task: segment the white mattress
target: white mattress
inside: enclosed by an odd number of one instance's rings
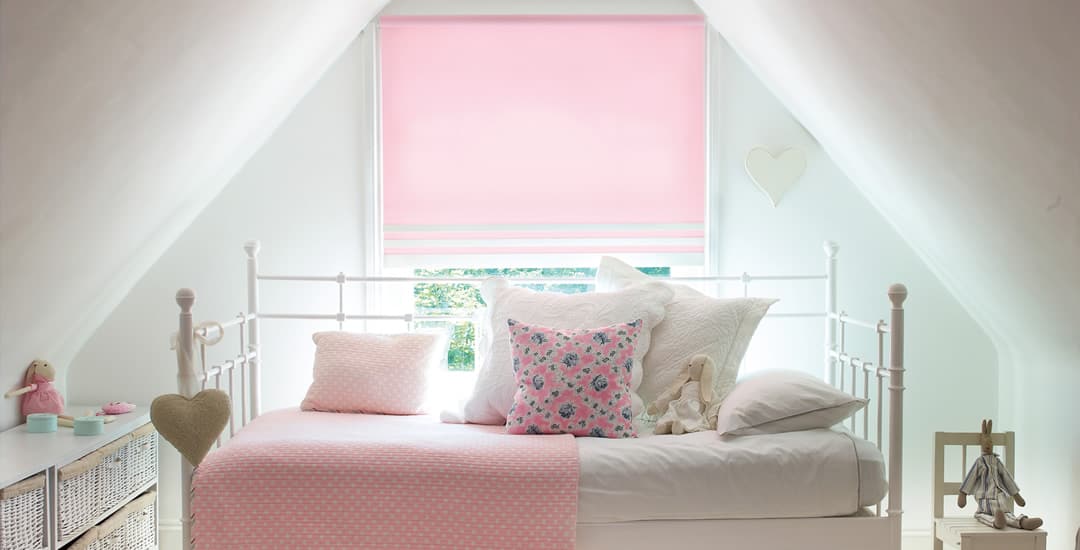
[[[636,439],[578,438],[580,465],[578,524],[670,519],[737,519],[826,517],[851,515],[882,500],[887,490],[883,457],[873,444],[838,430],[812,430],[782,434],[724,437],[712,431],[678,436],[646,436]]]

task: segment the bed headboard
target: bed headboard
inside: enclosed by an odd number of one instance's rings
[[[179,329],[175,337],[179,393],[189,397],[208,387],[223,389],[232,397],[235,412],[218,444],[261,413],[260,375],[261,365],[259,325],[262,320],[282,319],[335,321],[342,330],[348,321],[395,320],[409,324],[426,320],[461,320],[454,317],[403,313],[395,316],[345,312],[344,287],[350,284],[405,284],[443,282],[481,284],[487,277],[408,277],[325,275],[275,275],[260,273],[258,266],[259,241],[244,243],[247,265],[247,311],[227,321],[194,323],[192,312],[197,297],[192,289],[180,289],[175,296],[180,309]],[[907,289],[901,283],[890,286],[887,292],[891,307],[888,324],[883,319],[873,322],[856,319],[839,310],[837,289],[838,247],[833,241],[824,244],[825,262],[824,273],[768,275],[711,275],[692,277],[668,277],[663,280],[688,283],[739,283],[747,296],[751,284],[758,281],[800,281],[823,284],[823,308],[814,311],[769,313],[768,317],[792,317],[819,318],[825,321],[825,339],[823,353],[823,379],[841,390],[870,400],[870,404],[847,420],[848,429],[865,439],[874,440],[879,450],[887,451],[889,489],[886,513],[893,522],[895,540],[899,540],[902,499],[902,458],[904,370],[904,302],[907,296]],[[319,282],[337,287],[338,311],[322,313],[281,313],[264,311],[260,303],[260,281]],[[220,341],[225,332],[234,327],[239,331],[239,347],[236,354],[220,361],[207,361],[207,348]],[[848,344],[848,331],[868,331],[876,335],[876,347],[867,355],[854,355]],[[507,278],[514,284],[572,282],[583,283],[581,279],[535,278]],[[185,460],[183,473],[184,495],[188,493],[192,467]],[[190,518],[189,499],[184,498],[184,518]],[[188,536],[188,519],[184,519],[185,541]],[[875,512],[881,515],[881,503]]]

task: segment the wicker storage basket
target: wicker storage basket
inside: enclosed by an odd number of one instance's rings
[[[157,434],[152,424],[147,424],[131,432],[131,440],[128,444],[124,459],[127,478],[127,495],[142,488],[147,484],[157,479],[158,471],[158,453]]]
[[[58,476],[59,537],[61,541],[67,540],[80,530],[92,523],[101,512],[98,477],[104,456],[99,450],[59,469]]]
[[[96,527],[97,533],[97,539],[89,546],[89,550],[127,550],[127,544],[125,534],[125,525],[126,517],[123,508],[101,523]]]
[[[92,550],[98,539],[98,527],[92,527],[77,539],[65,548],[68,550]]]
[[[112,508],[124,500],[130,493],[128,486],[127,458],[131,436],[125,436],[101,448],[98,452],[102,454],[102,462],[97,467],[97,480],[101,504],[98,513],[102,513]]]
[[[38,550],[46,546],[44,535],[44,523],[45,475],[40,474],[0,490],[0,550]]]
[[[126,516],[124,532],[125,550],[149,550],[156,549],[158,545],[157,536],[156,491],[149,491],[128,504],[123,510]]]

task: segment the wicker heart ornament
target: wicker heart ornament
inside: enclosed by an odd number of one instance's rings
[[[151,419],[158,432],[193,466],[198,466],[208,453],[215,441],[226,425],[231,415],[231,403],[228,394],[218,389],[208,389],[200,392],[190,399],[178,394],[168,394],[157,397],[153,402],[150,409]]]

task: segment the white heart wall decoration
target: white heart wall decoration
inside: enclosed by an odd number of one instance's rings
[[[803,150],[792,148],[785,149],[775,156],[766,149],[761,147],[755,147],[748,152],[745,162],[745,168],[751,179],[770,200],[774,208],[778,205],[782,197],[793,188],[795,184],[805,171],[807,163]]]

